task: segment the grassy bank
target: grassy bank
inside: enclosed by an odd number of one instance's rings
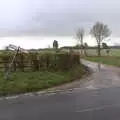
[[[91,61],[98,62],[105,64],[112,65],[120,67],[120,57],[110,56],[103,56],[99,57],[95,56],[91,56],[83,58]]]
[[[82,65],[79,66],[71,69],[71,70],[65,72],[60,71],[54,72],[43,71],[33,72],[16,72],[11,74],[11,79],[9,80],[4,80],[4,76],[1,72],[0,75],[0,95],[7,95],[23,93],[27,92],[31,92],[41,90],[48,88],[65,83],[70,82],[74,80],[79,79],[84,75],[87,73],[88,73],[88,69],[86,68]]]

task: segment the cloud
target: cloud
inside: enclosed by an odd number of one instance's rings
[[[83,0],[85,1],[79,0],[3,0],[5,1],[0,1],[0,13],[1,17],[0,22],[0,36],[9,36],[22,35],[20,36],[29,35],[49,35],[68,36],[72,36],[75,34],[75,30],[79,27],[84,27],[86,30],[88,32],[92,25],[98,20],[103,22],[108,25],[111,30],[112,30],[113,34],[114,35],[119,37],[119,34],[120,28],[118,27],[120,19],[120,10],[119,5],[120,7],[120,1],[118,0],[88,0]]]

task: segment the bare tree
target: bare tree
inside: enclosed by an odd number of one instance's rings
[[[82,53],[83,49],[83,41],[85,33],[84,29],[82,28],[78,28],[76,32],[76,37],[80,43],[81,52],[81,56],[83,52]]]
[[[104,23],[98,22],[96,22],[93,26],[90,32],[92,36],[94,36],[97,42],[98,48],[98,56],[101,56],[101,45],[100,47],[101,44],[104,39],[110,36],[111,32],[108,27],[109,26],[102,24]]]

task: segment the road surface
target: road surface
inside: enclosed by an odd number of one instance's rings
[[[86,87],[89,88],[103,88],[114,87],[112,86],[116,87],[120,87],[120,68],[115,67],[106,65],[98,64],[99,63],[90,62],[86,60],[81,60],[83,64],[88,66],[88,67],[92,69],[93,73],[91,77],[90,78],[89,82],[86,83]]]
[[[97,64],[91,63],[87,61],[82,61],[84,65],[85,64],[92,68],[94,73],[92,77],[90,78],[91,80],[84,84],[82,90],[81,88],[80,90],[78,85],[77,88],[79,89],[74,89],[73,91],[67,91],[43,95],[31,96],[27,96],[19,97],[15,99],[1,100],[0,103],[0,120],[105,120],[103,119],[110,120],[120,120],[120,83],[119,68],[112,67],[106,66],[102,66],[100,70],[97,68]]]

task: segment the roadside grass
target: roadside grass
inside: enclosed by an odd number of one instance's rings
[[[61,71],[53,72],[44,71],[38,72],[19,72],[11,73],[11,77],[10,80],[4,80],[4,74],[2,73],[0,73],[0,95],[9,95],[22,93],[29,92],[33,92],[45,89],[58,85],[65,83],[70,82],[74,80],[79,79],[83,76],[89,73],[87,68],[85,66],[81,65],[76,67],[70,70],[65,72]]]
[[[119,67],[120,67],[120,57],[110,56],[100,56],[102,57],[94,56],[90,56],[88,57],[84,57],[84,59],[91,61],[98,62],[104,64],[113,65]]]

